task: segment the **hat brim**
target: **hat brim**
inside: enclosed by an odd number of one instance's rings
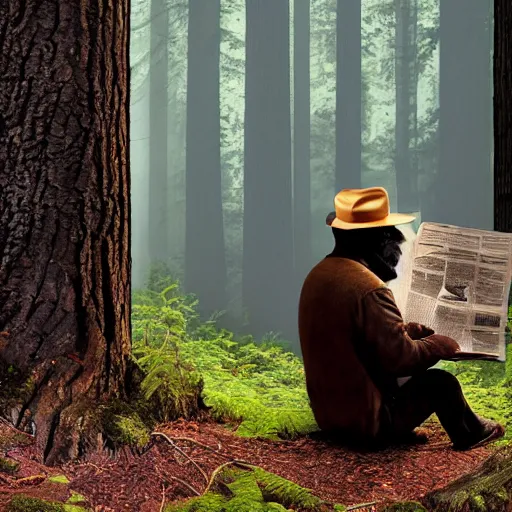
[[[417,218],[413,215],[392,213],[386,217],[377,221],[362,223],[352,223],[343,221],[335,217],[330,225],[330,227],[347,230],[370,228],[379,227],[394,226],[406,224],[413,222]],[[331,215],[327,218],[331,217]]]

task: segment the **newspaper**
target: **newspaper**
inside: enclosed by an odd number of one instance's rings
[[[409,255],[405,249],[400,281],[392,287],[406,322],[417,322],[433,328],[436,333],[452,337],[458,342],[463,352],[488,354],[500,361],[505,361],[509,295],[512,272],[512,234],[488,231],[431,223],[421,223]]]

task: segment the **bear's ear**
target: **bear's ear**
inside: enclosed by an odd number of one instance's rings
[[[331,227],[332,223],[336,217],[336,216],[335,212],[332,212],[328,214],[326,218],[326,224]]]

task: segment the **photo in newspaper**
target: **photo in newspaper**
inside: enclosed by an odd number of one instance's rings
[[[505,361],[506,345],[506,333],[511,275],[512,234],[503,233],[431,223],[422,223],[411,247],[404,252],[404,262],[402,266],[400,283],[392,288],[406,322],[417,322],[430,327],[437,333],[454,338],[461,347],[461,359],[475,358]]]

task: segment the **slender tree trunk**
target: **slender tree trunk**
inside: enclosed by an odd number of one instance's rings
[[[352,0],[338,0],[337,7],[337,69],[336,92],[336,176],[335,181],[336,191],[346,188],[359,188],[361,184],[361,134],[362,130],[361,105],[361,2]]]
[[[491,129],[491,53],[489,32],[490,28],[490,0],[441,0],[440,7],[440,118],[439,129],[440,151],[439,172],[435,194],[437,203],[432,220],[463,226],[487,229],[492,228],[492,182],[490,133]]]
[[[512,124],[510,120],[512,116],[512,50],[509,43],[512,32],[512,4],[506,0],[495,0],[494,5],[494,152],[494,230],[506,232],[512,232],[512,176],[511,172],[512,162]]]
[[[396,26],[395,51],[396,114],[395,135],[395,163],[398,203],[398,210],[404,212],[414,212],[419,210],[417,156],[415,150],[416,135],[417,99],[416,49],[417,0],[395,0]]]
[[[311,263],[311,226],[310,147],[310,0],[294,0],[294,144],[293,148],[294,182],[294,246],[297,283],[302,281],[308,271]]]
[[[149,251],[151,264],[166,262],[169,257],[169,226],[168,209],[167,148],[168,73],[168,29],[169,25],[167,5],[167,0],[151,0],[151,35],[150,80],[150,127],[149,150]]]
[[[219,99],[220,25],[220,0],[189,0],[189,27],[186,168],[186,253],[185,264],[186,270],[185,281],[186,289],[198,296],[200,310],[205,316],[226,307],[226,270],[224,240],[220,157],[220,103]]]
[[[19,426],[30,416],[37,427],[36,442],[48,463],[78,453],[78,440],[85,416],[80,404],[124,393],[125,376],[130,348],[130,265],[128,128],[129,80],[128,48],[129,18],[128,2],[124,0],[88,1],[62,0],[40,3],[0,3],[0,330],[9,332],[0,349],[1,360],[31,375],[32,387],[16,421]]]
[[[243,271],[243,303],[249,315],[251,332],[258,336],[266,332],[279,330],[287,335],[291,332],[295,333],[296,317],[296,305],[293,299],[293,255],[291,159],[290,83],[289,28],[289,0],[252,0],[246,3],[246,17],[247,23],[246,46],[245,133]]]

